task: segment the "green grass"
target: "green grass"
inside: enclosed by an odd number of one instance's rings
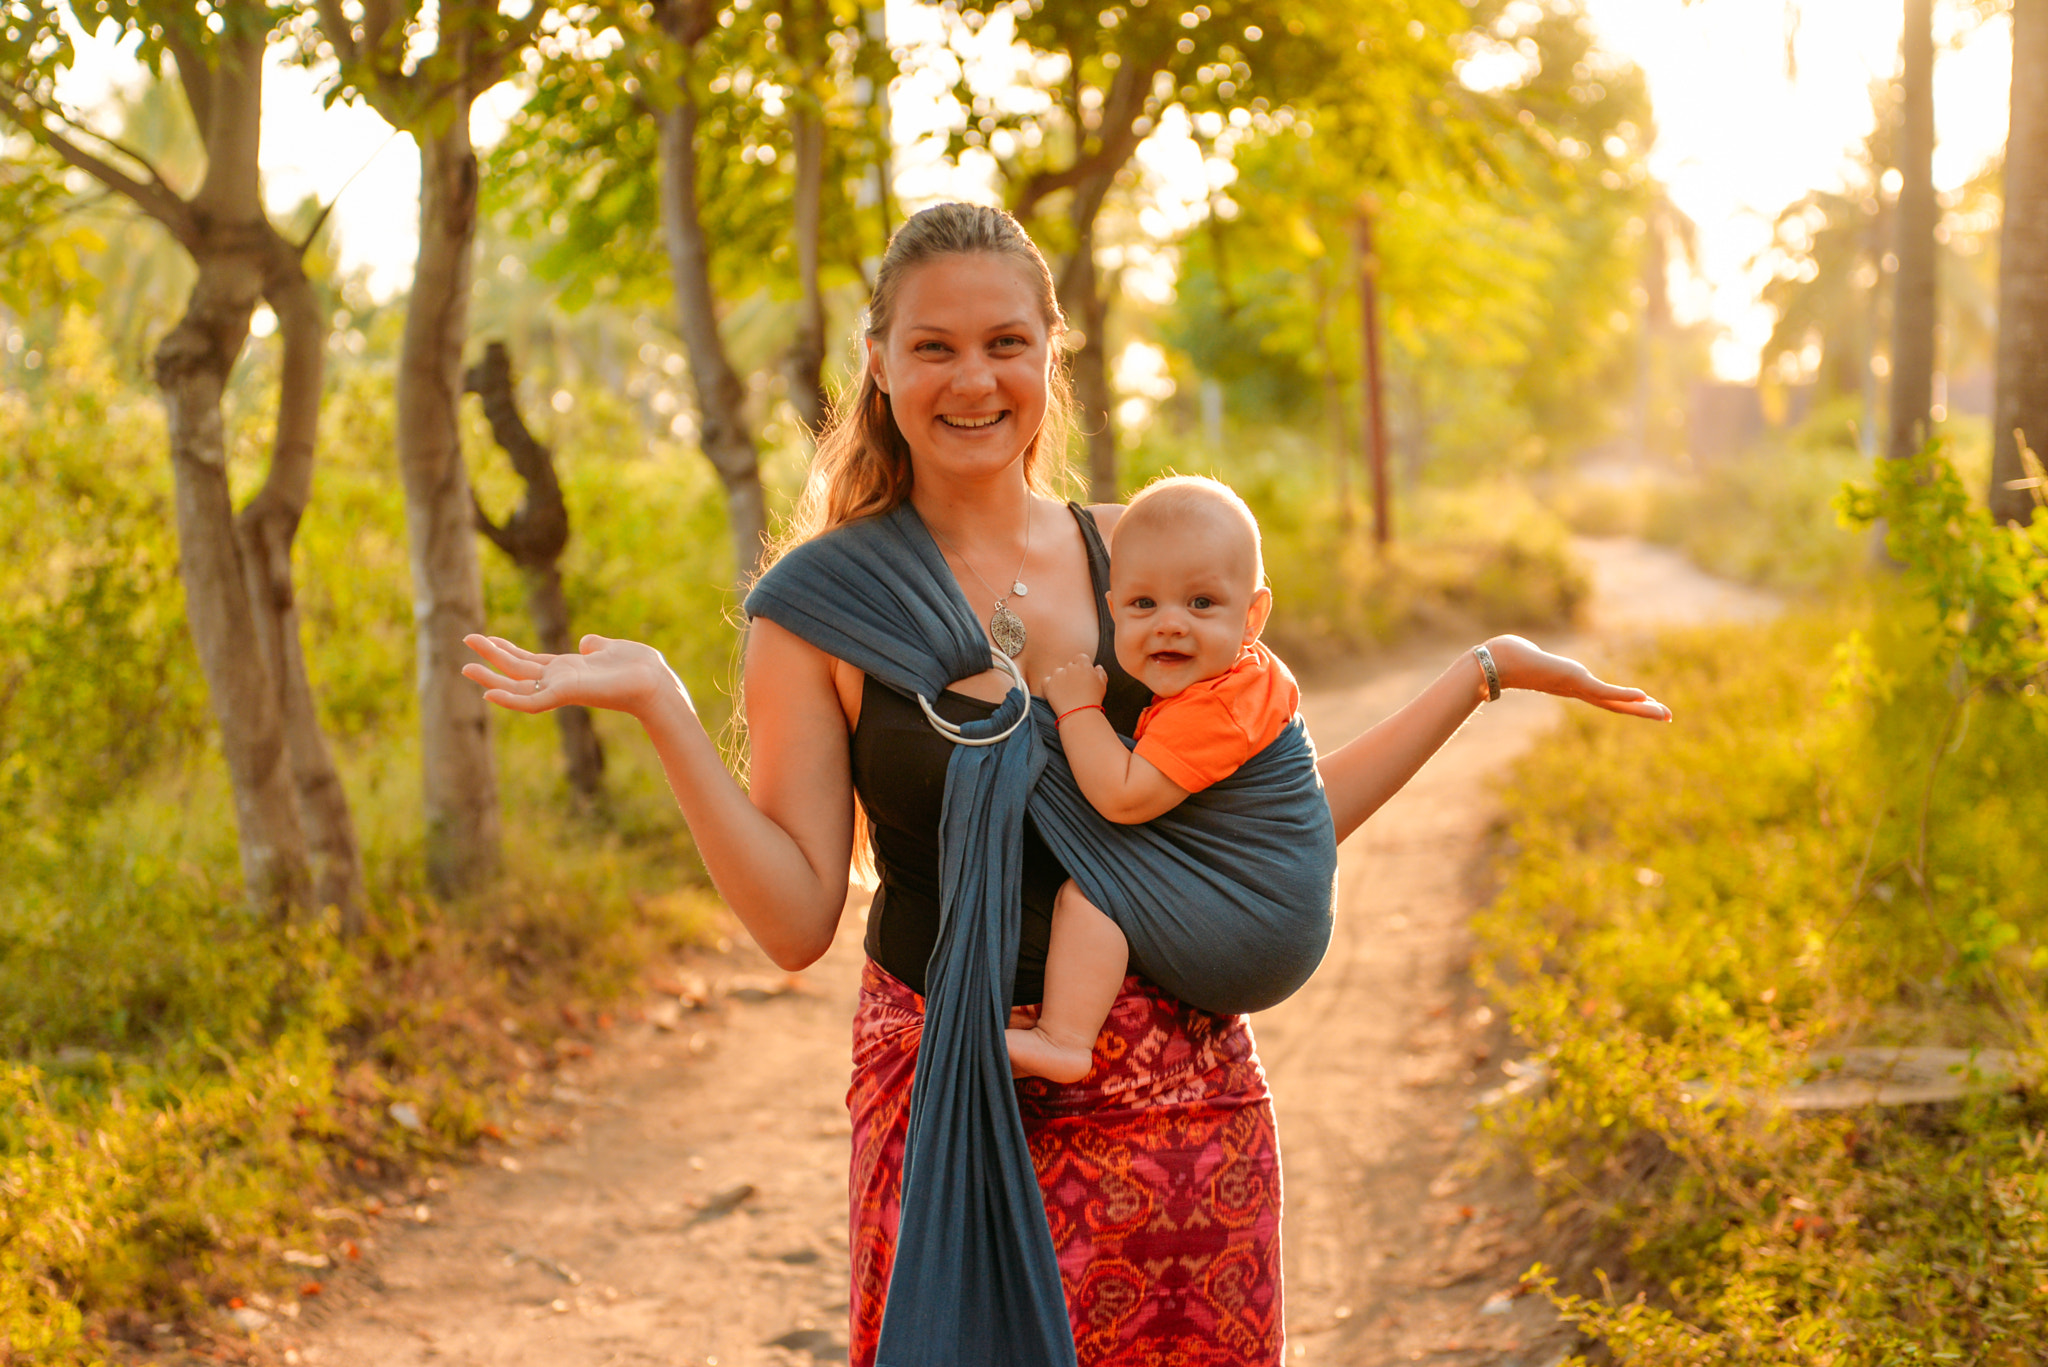
[[[1929,612],[1896,583],[1848,589],[1773,626],[1670,636],[1635,668],[1682,719],[1674,728],[1615,728],[1576,716],[1525,760],[1510,787],[1506,886],[1478,923],[1483,967],[1527,1043],[1549,1061],[1548,1089],[1496,1117],[1544,1181],[1565,1239],[1566,1311],[1620,1363],[2033,1362],[2048,1305],[2048,1101],[2039,1090],[1985,1096],[1961,1105],[1795,1117],[1742,1103],[1799,1075],[1809,1057],[1852,1042],[2018,1048],[2039,1067],[2048,971],[2048,848],[2024,835],[2048,819],[2048,717],[2028,694],[1992,691],[1971,703],[1968,727],[1941,751],[1951,689]],[[1929,856],[1919,863],[1923,792]]]

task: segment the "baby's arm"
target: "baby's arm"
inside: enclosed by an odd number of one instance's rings
[[[1106,673],[1081,654],[1047,678],[1042,692],[1058,717],[1062,746],[1084,797],[1107,819],[1120,824],[1136,824],[1151,820],[1180,804],[1190,793],[1123,745],[1100,706],[1106,694]]]

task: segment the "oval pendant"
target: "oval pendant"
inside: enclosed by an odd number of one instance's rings
[[[1027,636],[1025,626],[1020,617],[1006,606],[997,605],[988,623],[991,639],[1004,653],[1014,659],[1019,656],[1025,647]]]
[[[1012,591],[1015,596],[1028,596],[1028,588],[1022,581],[1015,581],[1012,586]]]

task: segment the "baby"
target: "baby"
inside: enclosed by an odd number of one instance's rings
[[[1137,722],[1135,752],[1125,747],[1105,715],[1106,672],[1083,654],[1057,670],[1045,682],[1043,694],[1057,716],[1062,746],[1082,794],[1101,815],[1122,825],[1147,822],[1228,776],[1278,738],[1296,714],[1300,690],[1284,665],[1258,641],[1270,610],[1256,520],[1241,498],[1218,481],[1197,476],[1156,480],[1131,500],[1114,529],[1109,596],[1117,661],[1156,696]],[[1063,1082],[1079,1081],[1092,1067],[1092,1048],[1128,971],[1129,945],[1118,925],[1068,881],[1058,893],[1052,921],[1042,1010],[1035,1026],[1006,1032],[1013,1072]]]

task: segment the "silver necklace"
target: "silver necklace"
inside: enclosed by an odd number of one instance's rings
[[[1032,518],[1032,511],[1028,505],[1022,557],[1007,594],[996,595],[992,614],[988,620],[987,627],[991,640],[1012,660],[1021,655],[1027,640],[1027,631],[1021,618],[1007,606],[1008,598],[1028,596],[1028,587],[1020,577],[1028,560]],[[996,593],[992,586],[964,556],[934,530],[933,535],[945,549],[953,554],[992,595]]]

